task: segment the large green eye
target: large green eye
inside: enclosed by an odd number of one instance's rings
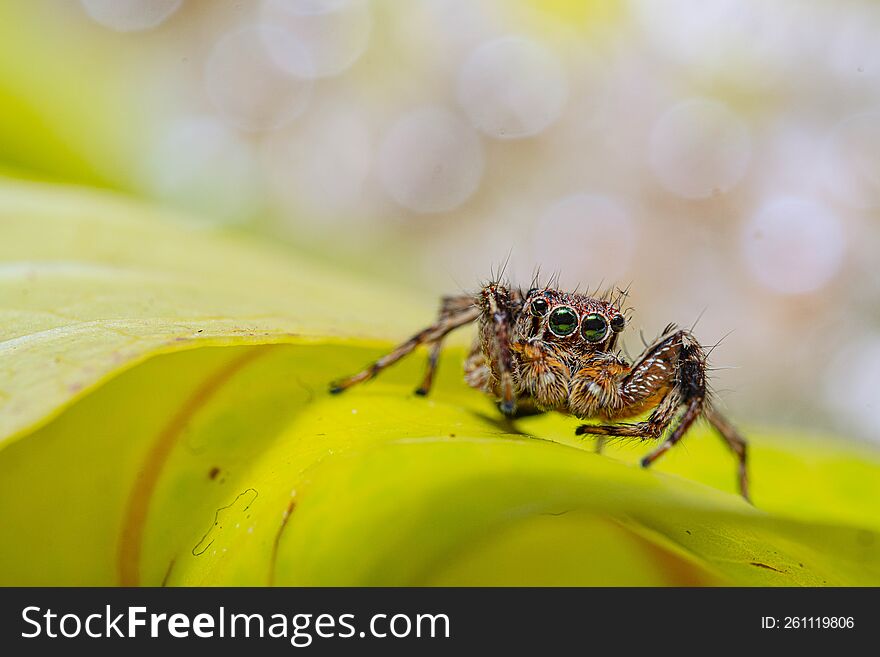
[[[608,328],[608,324],[605,318],[599,314],[590,314],[585,317],[582,323],[581,330],[582,336],[589,342],[599,342],[605,337]]]
[[[555,309],[550,315],[548,323],[550,329],[553,334],[559,337],[564,337],[570,335],[576,330],[578,322],[578,316],[572,308],[562,306]]]

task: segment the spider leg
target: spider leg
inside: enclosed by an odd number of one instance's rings
[[[438,363],[440,354],[442,350],[442,340],[440,339],[431,344],[427,364],[426,371],[422,382],[419,387],[415,390],[415,394],[422,396],[426,396],[429,392],[431,388]]]
[[[442,337],[429,344],[430,348],[425,374],[422,382],[415,391],[416,395],[425,396],[430,392],[442,349],[443,338]],[[442,299],[440,312],[438,321],[453,315],[460,313],[473,307],[474,303],[473,297],[469,295],[462,295],[460,296],[449,296]]]
[[[513,359],[510,347],[512,324],[511,308],[512,302],[510,293],[503,287],[492,282],[481,290],[480,305],[482,312],[480,322],[480,340],[483,352],[488,355],[487,359],[492,378],[493,387],[499,399],[499,409],[507,416],[515,415],[516,409],[516,399],[513,372]]]
[[[706,398],[705,365],[705,356],[698,342],[686,330],[674,334],[679,336],[680,347],[677,351],[677,361],[674,371],[674,388],[678,393],[680,400],[685,406],[685,410],[675,428],[659,446],[641,460],[641,465],[646,468],[680,441],[688,430],[703,412]]]
[[[588,368],[582,370],[595,380],[604,382],[598,415],[610,419],[630,417],[654,408],[647,421],[609,425],[582,425],[575,430],[578,435],[585,433],[625,437],[656,438],[662,435],[674,418],[679,407],[695,398],[701,403],[705,398],[705,359],[700,346],[688,331],[679,330],[669,325],[658,340],[650,346],[617,385],[610,387],[606,377],[599,376],[604,368],[600,366],[598,374]],[[575,388],[589,392],[594,386],[578,379]]]
[[[618,437],[633,437],[647,440],[659,438],[670,424],[680,403],[678,393],[673,389],[668,392],[646,421],[634,423],[621,423],[606,425],[594,425],[586,424],[578,426],[575,431],[576,435],[593,434],[591,435]],[[606,441],[602,438],[601,442],[603,447]],[[597,445],[598,452],[601,445]]]
[[[739,466],[738,476],[741,495],[750,502],[749,491],[749,484],[747,468],[747,442],[720,412],[710,403],[705,403],[703,414],[706,419],[719,434],[738,458]]]
[[[438,343],[450,332],[475,320],[480,314],[479,308],[471,305],[446,313],[441,312],[441,317],[436,323],[417,333],[384,356],[380,358],[363,370],[347,378],[331,384],[330,391],[333,394],[341,393],[352,386],[369,380],[410,353],[420,345]]]
[[[570,368],[565,359],[565,354],[540,340],[530,339],[511,342],[510,348],[517,360],[517,392],[520,399],[530,398],[536,407],[546,411],[566,408],[569,395]]]
[[[657,404],[652,413],[646,421],[626,424],[602,425],[582,425],[575,430],[577,434],[590,434],[652,438],[660,437],[671,423],[680,408],[685,407],[678,423],[661,444],[641,460],[641,465],[646,468],[679,442],[698,418],[704,416],[719,433],[739,459],[739,483],[742,496],[748,501],[748,481],[746,467],[746,442],[707,399],[706,376],[706,356],[702,348],[689,332],[669,327],[655,344],[649,348],[611,397],[602,414],[610,419],[636,415]],[[658,394],[663,395],[658,404],[656,401]]]
[[[688,402],[686,409],[674,430],[669,435],[657,448],[641,459],[641,463],[642,467],[648,467],[661,456],[678,443],[702,412],[703,399],[699,397],[695,397]]]

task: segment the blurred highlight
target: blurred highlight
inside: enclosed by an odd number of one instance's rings
[[[630,286],[635,323],[649,340],[670,321],[691,326],[704,342],[714,345],[715,382],[720,399],[744,423],[786,425],[880,442],[880,278],[875,274],[880,232],[880,4],[867,0],[762,3],[757,0],[504,1],[500,0],[264,0],[260,2],[169,0],[18,0],[0,4],[0,170],[11,175],[104,187],[187,210],[205,227],[254,232],[368,276],[406,279],[429,296],[476,287],[505,261],[511,279],[527,286],[537,270],[571,287]],[[636,329],[625,344],[633,355],[642,349]]]

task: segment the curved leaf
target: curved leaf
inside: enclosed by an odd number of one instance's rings
[[[406,297],[232,238],[200,234],[161,223],[158,216],[114,199],[68,190],[7,184],[0,189],[0,311],[3,315],[0,477],[0,584],[288,585],[391,584],[877,585],[880,581],[879,458],[872,452],[804,438],[751,435],[755,508],[734,495],[734,461],[717,438],[698,430],[648,472],[635,465],[645,445],[613,445],[606,455],[593,454],[593,441],[576,438],[571,418],[547,415],[511,423],[500,418],[491,401],[467,388],[460,377],[461,349],[447,351],[433,395],[425,400],[410,393],[423,364],[411,358],[370,384],[335,398],[326,394],[327,382],[380,354],[379,335],[400,337],[425,322],[431,309],[406,302]]]
[[[7,439],[50,414],[107,375],[153,354],[213,344],[289,341],[293,338],[324,338],[356,334],[372,339],[401,331],[401,326],[414,326],[432,311],[400,291],[384,289],[379,295],[370,284],[321,265],[293,259],[276,249],[250,244],[244,236],[224,236],[170,224],[168,218],[185,221],[184,217],[151,211],[112,195],[40,184],[0,181],[0,441]]]

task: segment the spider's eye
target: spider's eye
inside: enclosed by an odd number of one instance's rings
[[[582,336],[589,342],[599,342],[605,337],[608,328],[608,324],[605,318],[599,314],[590,314],[585,317],[582,323],[581,330]]]
[[[623,331],[625,324],[625,319],[622,315],[618,315],[611,319],[610,325],[612,330],[616,333]]]
[[[530,310],[533,315],[538,316],[543,316],[547,312],[548,308],[548,302],[542,298],[538,298],[531,303]]]
[[[576,330],[578,322],[578,316],[572,308],[563,306],[555,309],[550,315],[548,324],[550,329],[553,334],[559,337],[564,337],[570,335]]]

